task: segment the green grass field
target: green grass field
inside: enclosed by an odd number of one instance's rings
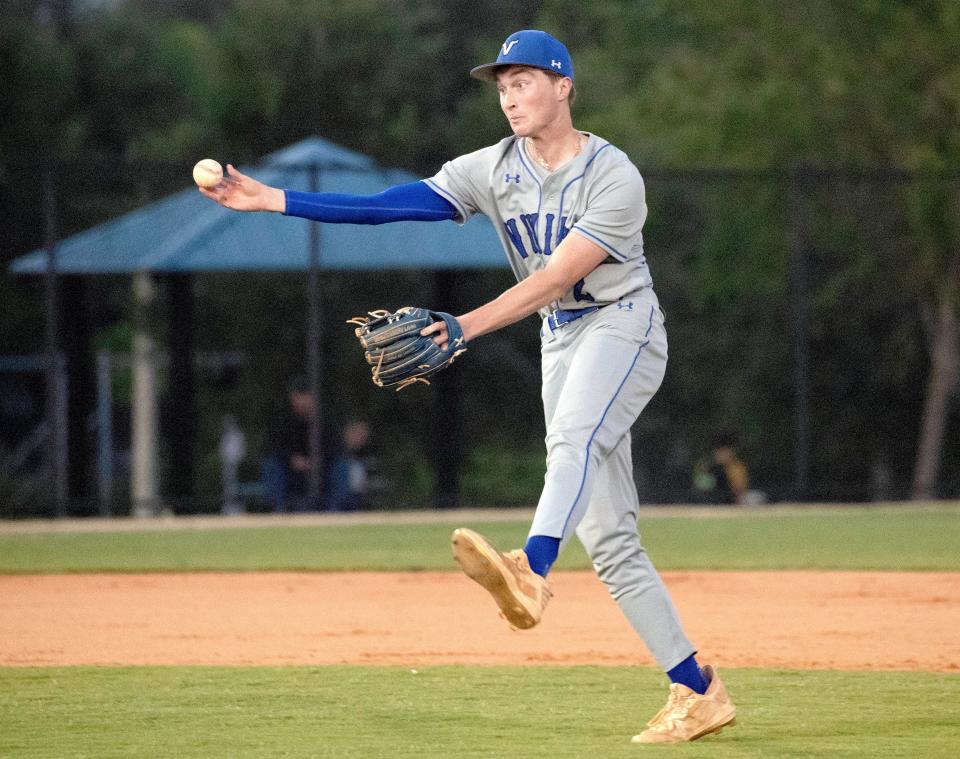
[[[847,673],[740,669],[723,673],[738,702],[738,725],[720,735],[682,746],[635,746],[628,740],[663,703],[665,679],[649,669],[575,667],[551,668],[438,667],[419,670],[363,667],[233,668],[143,668],[0,669],[0,757],[327,757],[448,759],[453,757],[610,758],[646,756],[725,757],[955,757],[960,738],[956,704],[960,701],[960,677],[919,673]]]
[[[131,532],[16,534],[0,534],[0,573],[268,570],[397,570],[454,569],[449,550],[449,534],[457,523],[393,524],[337,526],[237,528]],[[643,517],[640,524],[644,543],[660,569],[811,569],[960,570],[960,507],[946,506],[935,507],[889,507],[873,509],[814,509],[786,511],[719,512],[716,517]],[[528,525],[512,521],[470,524],[498,544],[505,547],[521,545]],[[557,568],[588,568],[590,563],[575,540],[559,561]]]
[[[954,757],[960,748],[960,674],[729,669],[722,672],[739,708],[738,726],[692,744],[668,747],[633,746],[628,741],[665,700],[666,678],[654,669],[615,667],[431,667],[416,671],[394,667],[106,667],[0,668],[0,757],[416,757],[438,759],[467,757],[582,758],[653,756],[702,757]],[[4,534],[0,530],[0,573],[116,571],[453,569],[447,542],[452,523],[82,533]],[[960,571],[960,508],[937,506],[724,513],[715,517],[652,516],[641,522],[645,542],[660,568],[737,569],[855,569]],[[504,547],[523,540],[526,525],[517,521],[473,524]],[[575,544],[561,560],[561,568],[587,567],[582,550]]]

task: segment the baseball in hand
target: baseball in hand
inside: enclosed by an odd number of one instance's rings
[[[203,159],[196,163],[193,169],[193,179],[198,186],[206,188],[214,187],[222,181],[223,177],[223,171],[222,167],[216,160],[210,159]]]

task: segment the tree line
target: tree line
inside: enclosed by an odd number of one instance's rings
[[[427,177],[447,158],[490,144],[507,133],[493,93],[465,75],[515,28],[544,27],[569,43],[577,73],[576,124],[624,148],[646,177],[650,215],[644,238],[671,339],[671,364],[663,389],[635,428],[638,478],[648,500],[687,500],[691,468],[717,429],[736,428],[756,482],[776,498],[852,499],[953,496],[960,492],[960,415],[956,404],[960,357],[960,128],[960,65],[954,50],[960,35],[960,6],[951,0],[769,2],[700,0],[493,2],[243,0],[75,2],[12,0],[0,12],[0,237],[4,262],[43,243],[42,178],[49,169],[57,179],[60,233],[75,233],[182,188],[195,159],[208,155],[240,164],[314,134]],[[237,405],[252,435],[303,358],[302,283],[294,278],[210,275],[196,288],[202,347],[246,351],[251,360],[240,381],[213,378],[203,395],[204,480],[211,495],[216,486],[215,439],[221,413]],[[488,470],[538,459],[543,438],[537,389],[535,329],[526,323],[492,339],[461,364],[471,462],[465,490],[479,500],[497,497]],[[411,502],[427,489],[420,460],[431,455],[431,391],[397,401],[357,385],[354,366],[328,366],[334,419],[368,408]],[[13,278],[0,274],[0,355],[37,353],[44,315],[37,284]],[[326,312],[348,314],[377,297],[397,305],[434,296],[423,276],[378,276],[325,281]],[[85,291],[98,344],[123,350],[130,316],[128,283],[104,279]],[[510,283],[504,272],[465,275],[448,285],[466,309]],[[537,488],[536,466],[517,464],[509,490],[526,501]],[[266,284],[278,297],[251,309]],[[345,336],[333,334],[334,350],[350,351]]]

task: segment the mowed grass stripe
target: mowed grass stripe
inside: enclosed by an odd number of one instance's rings
[[[491,668],[441,667],[418,670],[365,667],[211,668],[103,668],[0,669],[0,756],[21,757],[299,757],[423,759],[520,756],[535,758],[631,757],[663,750],[632,746],[628,740],[665,701],[666,683],[662,674],[647,668]],[[739,708],[738,725],[717,736],[669,749],[671,756],[717,759],[751,757],[954,757],[960,736],[955,706],[960,700],[960,676],[919,673],[856,673],[741,669],[722,672]]]
[[[398,571],[453,569],[448,538],[456,523],[376,524],[96,533],[0,534],[0,573],[21,573],[308,570],[315,571],[385,570]],[[812,569],[960,571],[960,508],[945,506],[941,508],[789,512],[785,513],[741,512],[723,518],[643,516],[640,525],[644,543],[660,569]],[[522,546],[528,524],[512,520],[471,523],[503,548]],[[574,540],[558,562],[557,568],[586,568],[590,564],[578,543]]]

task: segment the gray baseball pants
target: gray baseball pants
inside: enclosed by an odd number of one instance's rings
[[[639,501],[633,476],[630,428],[661,385],[667,361],[667,342],[662,313],[651,290],[618,302],[551,331],[545,320],[542,329],[542,394],[546,421],[547,469],[544,487],[529,534],[559,537],[563,547],[576,531],[598,575],[659,664],[666,672],[694,653],[694,647],[685,634],[667,590],[642,545],[637,529]]]

